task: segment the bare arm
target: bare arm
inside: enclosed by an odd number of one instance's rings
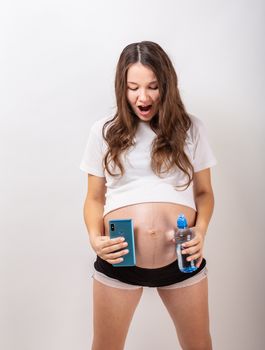
[[[92,175],[88,175],[88,190],[85,202],[83,211],[84,215],[84,219],[89,235],[90,243],[92,247],[98,256],[110,263],[113,264],[121,262],[124,259],[121,257],[129,252],[126,250],[119,250],[124,248],[128,245],[123,238],[119,237],[114,239],[110,239],[110,237],[105,235],[104,229],[103,212],[105,201],[105,195],[106,189],[105,182],[105,178]],[[117,250],[121,251],[116,252]]]
[[[208,226],[213,212],[214,204],[214,197],[212,188],[211,184],[211,180],[210,169],[205,169],[194,174],[194,194],[195,202],[197,210],[196,223],[193,229],[195,236],[192,240],[182,245],[186,248],[181,252],[184,254],[188,254],[192,255],[186,260],[193,260],[197,259],[196,266],[199,267],[202,261],[203,257],[203,249],[204,241]]]
[[[196,208],[197,208],[196,227],[198,227],[205,236],[212,214],[214,206],[214,197],[212,188],[211,183],[211,178],[210,169],[206,169],[201,171],[194,174],[194,193]]]
[[[91,175],[88,175],[88,190],[84,205],[83,212],[84,216],[84,220],[88,231],[91,244],[92,244],[94,238],[98,236],[104,235],[103,212],[104,205],[105,201],[105,193],[106,189],[105,184],[105,178]]]

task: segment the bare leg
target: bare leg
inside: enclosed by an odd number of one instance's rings
[[[140,300],[144,288],[132,289],[132,290],[116,288],[105,285],[94,279],[93,282],[93,298],[94,302],[93,309],[94,319],[93,317],[94,329],[94,334],[92,350],[123,350],[130,323],[132,319],[135,310]]]
[[[175,326],[180,344],[184,350],[211,350],[212,348],[211,338],[209,328],[208,297],[208,280],[207,277],[193,285],[181,288],[171,289],[162,289],[156,288],[173,321]]]

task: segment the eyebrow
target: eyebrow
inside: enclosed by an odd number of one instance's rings
[[[157,80],[153,81],[152,81],[147,84],[150,84],[157,83]],[[138,84],[134,82],[128,82],[130,81],[126,82],[130,84],[138,85]]]

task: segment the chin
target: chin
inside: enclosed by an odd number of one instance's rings
[[[149,121],[155,116],[139,116],[138,114],[138,118],[143,121]]]
[[[154,118],[156,114],[154,113],[153,113],[149,115],[144,116],[138,113],[136,113],[137,117],[141,120],[145,121],[149,121]]]

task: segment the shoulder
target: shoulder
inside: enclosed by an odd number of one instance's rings
[[[188,136],[189,136],[194,140],[196,140],[199,136],[200,134],[204,133],[204,128],[205,130],[204,124],[201,119],[200,119],[196,116],[193,115],[189,113],[188,114],[191,121],[191,125],[188,131]]]
[[[99,136],[102,136],[102,133],[103,127],[106,122],[111,120],[113,118],[108,116],[109,117],[106,117],[99,119],[94,122],[93,123],[91,126],[90,131],[95,134]]]
[[[200,128],[204,126],[204,124],[201,119],[200,119],[196,116],[193,115],[189,113],[188,115],[189,115],[191,122],[191,130],[192,128],[195,132],[195,130]]]

